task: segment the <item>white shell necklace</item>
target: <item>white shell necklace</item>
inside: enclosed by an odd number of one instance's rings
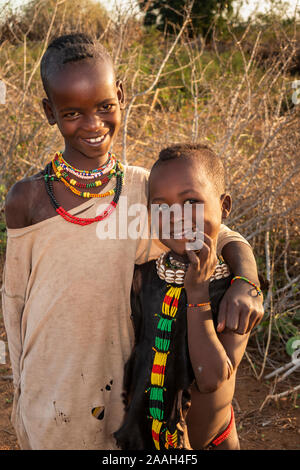
[[[168,253],[163,253],[156,261],[157,275],[158,273],[159,278],[170,284],[184,285],[184,280],[185,274],[188,268],[189,264],[186,264],[175,259]],[[230,275],[230,271],[228,267],[223,260],[219,258],[219,263],[217,264],[214,272],[210,279],[210,282],[214,280],[225,278]]]
[[[185,274],[188,268],[188,264],[183,263],[174,259],[172,256],[167,253],[163,253],[156,261],[157,273],[160,279],[164,280],[168,283],[172,284],[183,285],[184,281]]]

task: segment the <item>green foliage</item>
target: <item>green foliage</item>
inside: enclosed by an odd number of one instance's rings
[[[6,232],[6,226],[4,221],[0,221],[0,255],[1,257],[5,254],[7,237]]]
[[[173,32],[182,26],[184,20],[186,9],[189,3],[187,0],[163,0],[159,1],[139,0],[140,9],[145,12],[144,21],[145,26],[150,26],[155,25],[161,31]],[[194,2],[191,13],[191,20],[190,35],[196,34],[200,34],[204,36],[209,35],[209,31],[213,23],[220,29],[223,23],[223,13],[230,14],[233,12],[232,5],[232,0],[198,0]]]

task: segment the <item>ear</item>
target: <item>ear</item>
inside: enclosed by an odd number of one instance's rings
[[[50,125],[52,125],[56,124],[56,120],[54,115],[50,101],[46,98],[45,97],[42,101],[43,108],[48,121]]]
[[[117,94],[119,102],[120,108],[122,111],[125,107],[125,96],[124,91],[123,84],[121,80],[117,80],[116,82]]]
[[[223,194],[222,196],[221,194],[222,214],[222,219],[226,219],[229,215],[231,211],[232,205],[232,200],[230,195],[228,194]]]

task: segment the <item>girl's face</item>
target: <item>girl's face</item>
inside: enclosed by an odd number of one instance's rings
[[[149,203],[158,205],[159,216],[159,240],[174,253],[185,258],[186,254],[186,244],[190,241],[191,237],[185,233],[183,229],[184,225],[190,225],[193,231],[197,230],[201,224],[205,234],[212,238],[213,242],[216,243],[222,219],[229,215],[231,207],[231,199],[228,194],[218,195],[216,189],[211,180],[206,174],[201,165],[194,159],[188,159],[184,158],[173,159],[161,163],[151,172],[149,194]],[[166,237],[164,234],[163,220],[165,211],[174,204],[181,208],[177,215],[170,213],[170,235]],[[197,207],[202,204],[202,221],[197,219]],[[184,209],[187,204],[191,210],[186,214],[191,214],[190,220],[186,220]]]
[[[87,168],[90,159],[90,165],[92,168],[96,158],[100,162],[103,157],[104,160],[119,129],[121,121],[121,110],[124,104],[124,97],[122,83],[116,82],[112,65],[105,61],[99,60],[92,63],[88,60],[68,64],[51,80],[50,93],[50,99],[43,99],[44,109],[50,124],[57,124],[65,142],[65,158],[73,162],[82,162],[83,157]]]

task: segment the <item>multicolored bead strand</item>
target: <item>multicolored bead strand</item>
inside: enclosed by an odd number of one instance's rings
[[[169,353],[170,344],[172,333],[172,324],[175,319],[178,308],[178,303],[180,295],[182,291],[182,287],[176,287],[170,286],[164,298],[162,305],[162,312],[159,316],[157,327],[157,332],[153,349],[155,353],[151,373],[151,386],[145,391],[149,393],[149,410],[152,421],[152,438],[156,449],[160,451],[160,438],[163,432],[165,432],[165,448],[173,447],[177,447],[177,430],[172,435],[166,428],[161,429],[164,422],[164,393],[166,390],[164,387],[165,372],[167,360]]]
[[[90,183],[86,183],[80,182],[70,177],[70,176],[63,168],[58,161],[54,159],[54,163],[55,167],[53,167],[55,174],[59,172],[58,178],[62,177],[66,179],[71,185],[75,187],[79,187],[85,189],[89,189],[94,187],[98,187],[105,184],[109,182],[111,178],[115,175],[116,171],[115,170],[115,166],[113,167],[107,175],[104,175],[100,178]]]
[[[236,280],[242,280],[246,282],[252,286],[253,287],[254,287],[258,295],[261,296],[262,294],[262,292],[260,288],[254,283],[247,278],[242,276],[236,276],[231,280],[231,284]]]
[[[82,192],[78,190],[71,184],[67,181],[65,179],[62,175],[57,169],[55,165],[54,161],[52,161],[52,166],[56,176],[61,182],[75,194],[81,197],[88,198],[102,198],[108,196],[113,195],[116,189],[112,189],[104,193],[91,193],[87,191]]]
[[[165,448],[167,449],[170,447],[176,448],[177,446],[178,438],[178,434],[176,429],[174,433],[170,433],[168,429],[166,432],[166,439]]]
[[[123,181],[123,172],[119,171],[118,162],[116,168],[117,180],[114,197],[106,209],[98,216],[94,218],[81,218],[74,216],[65,210],[58,202],[55,197],[53,187],[53,177],[51,174],[52,163],[51,165],[51,161],[46,167],[44,174],[45,180],[46,190],[50,198],[52,204],[57,213],[63,217],[66,221],[83,226],[88,225],[92,223],[101,221],[108,217],[113,211],[116,207],[121,194]]]
[[[112,155],[109,151],[108,155],[108,159],[106,163],[100,167],[89,171],[77,169],[72,166],[67,162],[64,159],[61,152],[57,152],[54,159],[55,161],[59,161],[60,165],[66,170],[74,175],[84,179],[94,179],[103,175],[108,172],[114,167],[116,159],[114,155]]]

